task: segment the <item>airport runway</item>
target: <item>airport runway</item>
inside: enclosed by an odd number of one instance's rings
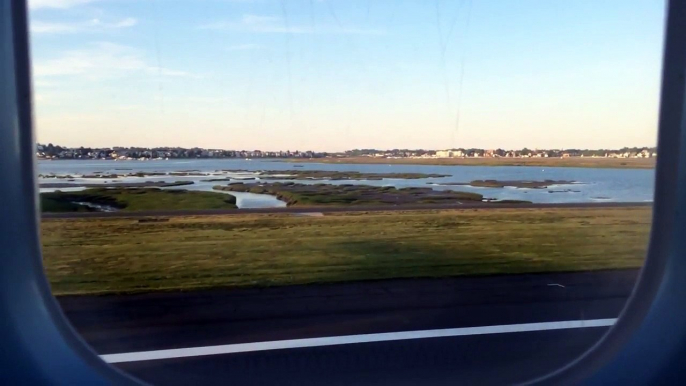
[[[502,209],[506,208],[527,209],[581,208],[651,207],[653,203],[645,202],[617,202],[595,203],[539,203],[523,204],[475,203],[471,202],[455,205],[408,205],[396,206],[392,205],[378,206],[338,206],[304,207],[264,208],[244,209],[204,210],[150,211],[126,212],[122,211],[114,212],[80,212],[42,213],[43,219],[93,218],[112,218],[149,217],[162,216],[166,217],[181,216],[222,215],[265,214],[292,213],[290,214],[308,213],[372,212],[432,210],[463,209]]]
[[[599,272],[519,275],[473,278],[411,279],[251,289],[156,293],[134,295],[70,296],[58,298],[62,308],[75,327],[97,352],[121,368],[153,384],[168,385],[196,384],[201,385],[382,385],[513,384],[549,372],[573,359],[594,344],[606,331],[612,319],[617,317],[632,289],[637,273],[636,269]],[[332,336],[324,346],[274,349],[285,341],[308,339]],[[351,336],[355,342],[387,332],[400,332],[387,341],[329,345]],[[417,331],[458,331],[460,335],[407,340]],[[228,353],[250,342],[268,342],[239,353]],[[140,353],[150,351],[166,359],[140,360]],[[573,322],[576,328],[551,329],[555,322]],[[216,347],[211,355],[196,356],[202,347]],[[502,332],[503,326],[525,326]]]

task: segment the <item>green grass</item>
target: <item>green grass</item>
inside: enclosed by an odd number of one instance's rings
[[[132,189],[128,188],[98,188],[75,192],[60,192],[44,193],[40,194],[42,212],[61,212],[88,211],[87,206],[74,204],[77,202],[85,202],[112,207],[122,211],[171,210],[218,209],[237,209],[235,197],[229,194],[223,194],[207,192],[199,192],[173,189],[141,188]]]
[[[456,204],[462,201],[472,201],[481,202],[483,198],[481,194],[466,192],[450,191],[438,191],[431,188],[408,187],[399,189],[391,186],[377,186],[344,184],[340,185],[326,184],[305,184],[288,182],[260,183],[232,183],[225,186],[214,186],[213,189],[225,191],[244,192],[273,195],[292,206],[363,205],[391,205],[428,204]]]
[[[164,222],[141,222],[135,219],[90,219],[44,220],[42,226],[44,261],[55,294],[117,293],[164,290],[184,290],[218,287],[268,286],[398,278],[574,271],[641,267],[644,258],[650,224],[650,208],[573,209],[507,209],[404,212],[380,212],[335,214],[322,217],[298,217],[286,215],[262,215],[187,217],[173,217]]]
[[[54,198],[50,196],[46,197],[41,194],[41,208],[43,212],[85,212],[89,211],[89,208],[83,205],[74,204],[72,202]]]

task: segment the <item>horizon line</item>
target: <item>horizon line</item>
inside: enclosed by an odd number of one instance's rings
[[[293,149],[266,150],[255,148],[235,149],[212,147],[191,146],[193,147],[173,146],[122,146],[118,145],[112,146],[84,146],[82,145],[74,146],[54,144],[51,142],[40,142],[36,141],[36,145],[46,146],[51,144],[55,147],[59,147],[71,149],[87,148],[96,149],[113,149],[117,148],[130,149],[197,149],[227,151],[294,152],[312,152],[332,154],[343,153],[354,151],[374,151],[378,152],[391,151],[424,151],[428,152],[462,150],[473,150],[494,151],[498,150],[509,151],[520,151],[524,150],[535,151],[563,151],[568,150],[591,151],[616,151],[624,149],[657,149],[657,145],[647,146],[626,146],[610,148],[610,147],[587,148],[577,147],[548,147],[542,148],[526,147],[516,148],[494,147],[458,147],[436,148],[375,148],[371,147],[365,148],[350,148],[346,150],[331,151],[327,150],[315,150],[309,149],[305,150]]]

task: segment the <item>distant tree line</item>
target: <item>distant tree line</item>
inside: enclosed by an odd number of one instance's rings
[[[309,151],[290,151],[230,150],[195,148],[165,147],[154,148],[124,147],[101,148],[83,147],[78,147],[70,148],[50,143],[46,145],[37,144],[36,152],[41,156],[63,158],[113,158],[118,157],[143,158],[246,158],[311,158],[326,157],[328,153]]]
[[[560,157],[564,154],[571,156],[582,156],[587,157],[596,156],[601,157],[613,153],[639,153],[643,151],[647,151],[651,153],[657,153],[657,147],[625,147],[618,149],[578,149],[574,148],[568,149],[532,149],[524,148],[516,150],[503,149],[461,148],[446,149],[446,150],[459,151],[464,155],[481,154],[488,153],[503,157],[510,153],[521,155],[546,154],[550,157]],[[440,150],[410,149],[392,149],[388,150],[372,149],[354,149],[343,152],[345,156],[351,157],[370,156],[387,155],[400,157],[421,156],[431,156],[436,154]]]
[[[118,147],[106,148],[80,147],[71,148],[49,143],[45,145],[37,144],[37,153],[41,156],[53,158],[113,158],[117,157],[144,158],[287,158],[355,157],[372,156],[411,157],[434,156],[442,150],[410,149],[392,149],[388,150],[372,149],[355,149],[337,153],[306,151],[288,151],[234,150],[170,147],[145,148],[139,147]],[[607,154],[634,154],[646,151],[651,154],[657,153],[656,147],[625,147],[618,149],[531,149],[525,148],[516,150],[498,149],[467,148],[445,149],[454,152],[460,152],[465,156],[481,155],[488,154],[501,157],[510,156],[522,156],[545,155],[549,157],[560,157],[564,155],[575,157],[583,156],[588,157],[596,156],[603,157]]]

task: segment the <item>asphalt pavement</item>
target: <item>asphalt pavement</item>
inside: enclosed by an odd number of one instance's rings
[[[57,299],[74,326],[99,354],[104,355],[260,342],[280,342],[286,340],[489,326],[501,326],[560,321],[587,321],[617,317],[632,289],[637,275],[637,270],[615,270],[597,272],[518,275],[466,278],[410,279],[250,289],[155,293],[132,295],[68,296]],[[115,365],[151,383],[163,385],[197,384],[202,385],[376,385],[513,384],[547,373],[572,360],[593,345],[609,327],[580,328],[456,336],[281,349],[127,362]]]

